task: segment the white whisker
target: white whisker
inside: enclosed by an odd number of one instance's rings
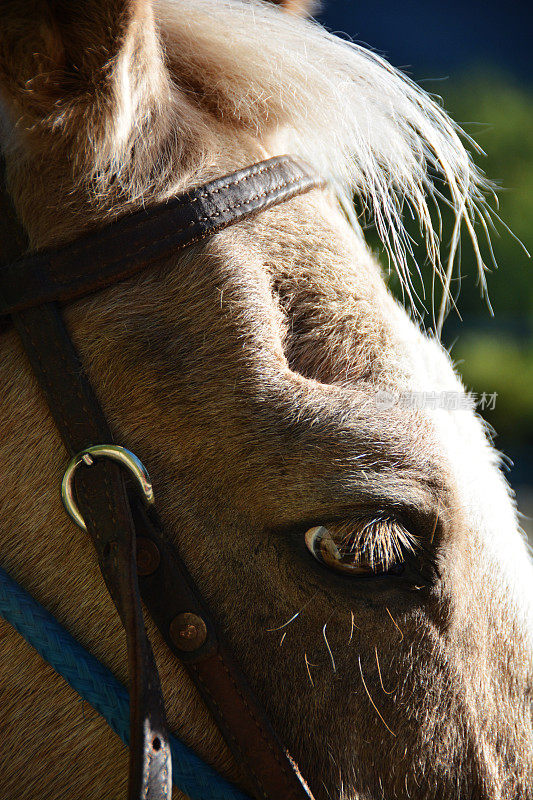
[[[277,627],[271,628],[267,628],[266,631],[269,632],[275,632],[281,630],[292,622],[299,616],[301,612],[299,611],[298,611],[289,619],[281,625]]]
[[[314,681],[313,681],[310,669],[311,666],[315,666],[317,665],[313,665],[308,661],[307,654],[305,651],[304,655],[304,659],[310,683],[314,688]]]
[[[281,625],[277,627],[271,628],[266,629],[267,632],[275,632],[281,630],[287,626],[291,623],[306,609],[316,596],[319,593],[315,591],[312,595],[304,604],[299,611],[294,614],[285,622]]]
[[[404,635],[402,631],[397,623],[394,619],[389,609],[386,607],[385,609],[391,620],[396,628],[400,634],[401,637],[400,642],[402,642],[404,638]]]
[[[350,611],[351,617],[351,624],[350,633],[348,641],[348,644],[350,644],[352,640],[354,631],[355,627],[356,628],[353,610]]]
[[[323,637],[326,644],[327,649],[331,659],[333,670],[335,673],[336,671],[336,666],[334,657],[330,646],[327,638],[326,633],[327,622],[326,622],[323,627]]]
[[[371,703],[379,718],[388,731],[395,737],[396,735],[389,726],[386,722],[378,708],[373,700],[368,688],[363,674],[360,656],[358,656],[358,661],[361,678],[365,691]]]

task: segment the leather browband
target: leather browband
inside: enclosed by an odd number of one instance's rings
[[[183,661],[237,760],[245,769],[256,798],[266,800],[313,800],[291,757],[277,738],[265,714],[224,645],[179,552],[164,535],[156,512],[147,512],[127,482],[124,471],[115,463],[104,459],[76,472],[76,498],[98,556],[100,569],[126,631],[131,689],[129,800],[165,800],[171,796],[170,763],[165,717],[158,675],[142,617],[138,588],[150,613],[170,648]],[[67,450],[73,455],[96,443],[112,443],[112,435],[102,410],[65,327],[58,305],[118,282],[229,225],[324,184],[302,161],[286,156],[257,164],[191,191],[164,204],[125,217],[58,250],[42,251],[0,267],[0,317],[10,313]],[[0,196],[10,234],[5,253],[12,261],[20,254],[26,237],[6,196]],[[176,621],[191,618],[204,624],[206,633],[198,647],[183,649]],[[136,566],[136,548],[141,560]]]
[[[43,250],[0,268],[0,315],[7,315],[51,301],[66,303],[94,291],[119,282],[150,266],[156,261],[206,238],[228,226],[325,183],[303,162],[293,157],[282,156],[251,166],[187,192],[162,204],[135,212],[58,249]]]

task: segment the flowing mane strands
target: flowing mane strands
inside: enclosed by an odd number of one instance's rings
[[[483,280],[483,263],[472,224],[479,217],[486,232],[490,212],[484,197],[490,186],[473,163],[461,140],[462,132],[431,97],[375,53],[333,36],[316,23],[287,14],[267,3],[238,0],[159,0],[156,7],[168,53],[182,66],[183,89],[199,90],[221,117],[266,142],[276,153],[295,151],[347,189],[358,192],[374,221],[407,293],[411,294],[408,260],[413,250],[401,218],[405,204],[411,207],[421,223],[430,262],[439,273],[447,291],[456,260],[461,224],[467,225]],[[439,233],[433,227],[429,206],[442,195],[433,178],[435,173],[448,184],[456,222],[445,271],[441,266]]]

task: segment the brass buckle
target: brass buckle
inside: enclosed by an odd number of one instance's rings
[[[143,464],[135,454],[123,447],[117,445],[101,444],[88,447],[73,457],[66,468],[61,485],[61,495],[64,506],[67,512],[80,528],[88,530],[73,495],[73,480],[76,469],[81,465],[91,466],[97,458],[106,457],[121,464],[127,468],[135,478],[146,503],[150,505],[154,503],[154,496],[153,489],[149,475]]]

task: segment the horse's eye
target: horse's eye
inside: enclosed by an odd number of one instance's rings
[[[344,547],[341,541],[337,542],[330,531],[326,527],[318,526],[308,530],[305,535],[306,544],[309,550],[316,559],[326,566],[338,572],[354,575],[366,575],[381,571],[377,565],[371,565],[367,559],[361,558],[361,553],[352,551]]]
[[[335,571],[348,575],[357,576],[379,575],[387,572],[398,573],[402,571],[402,561],[397,551],[391,559],[392,552],[387,554],[382,550],[379,554],[374,547],[368,548],[363,546],[360,538],[348,534],[344,531],[337,533],[323,526],[317,526],[308,530],[305,535],[305,544],[316,560]]]

